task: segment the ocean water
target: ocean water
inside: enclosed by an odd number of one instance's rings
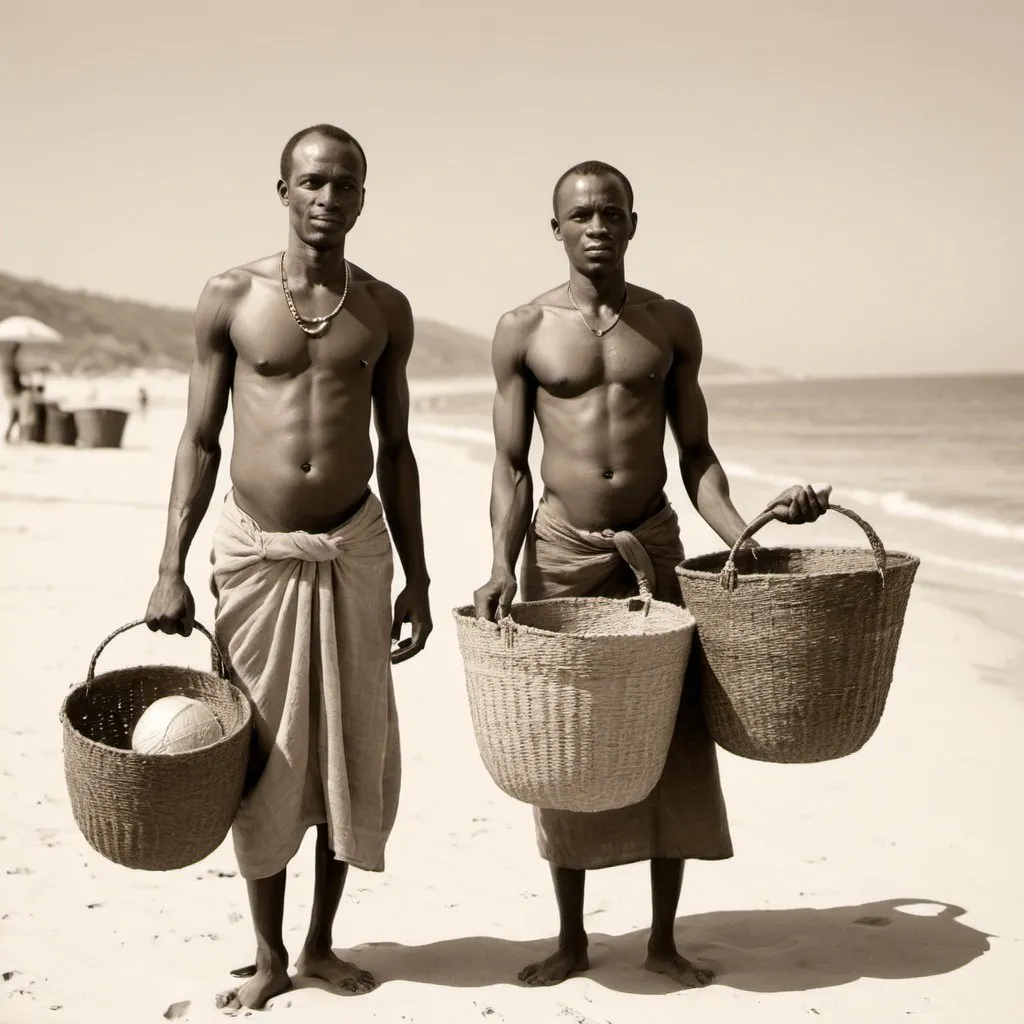
[[[1018,594],[1024,591],[1024,375],[979,376],[782,381],[736,384],[705,382],[711,440],[731,479],[757,481],[777,490],[798,481],[833,483],[835,500],[855,509],[880,529],[883,522],[894,543],[917,552],[925,544],[930,562],[983,574]],[[489,395],[451,400],[443,417],[449,429],[490,445]]]

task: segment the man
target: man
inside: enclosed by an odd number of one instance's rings
[[[277,194],[290,215],[287,249],[209,280],[199,301],[186,421],[175,463],[165,544],[146,618],[151,629],[189,635],[195,606],[183,576],[187,552],[213,495],[220,458],[219,439],[230,395],[235,419],[231,485],[214,539],[212,589],[217,599],[216,632],[235,682],[251,696],[255,708],[257,778],[245,796],[233,827],[234,848],[247,885],[257,944],[256,967],[232,972],[252,979],[217,1000],[223,1008],[258,1008],[291,986],[282,931],[286,868],[310,825],[318,826],[311,925],[296,966],[299,973],[357,993],[375,987],[373,976],[332,953],[332,928],[349,865],[380,872],[398,803],[401,753],[390,666],[421,651],[432,628],[421,524],[418,470],[408,435],[409,397],[406,369],[413,342],[413,318],[405,295],[345,259],[345,243],[363,208],[366,158],[351,135],[329,124],[298,131],[283,149]],[[392,553],[381,502],[404,570],[406,585],[391,608]],[[368,489],[374,463],[369,430],[372,409],[379,441],[376,471],[381,501]],[[391,652],[407,621],[413,634]]]
[[[694,316],[685,306],[625,281],[624,256],[637,227],[631,185],[620,171],[594,160],[569,169],[554,189],[552,229],[568,255],[570,280],[500,318],[493,341],[495,462],[491,498],[493,565],[490,580],[474,594],[476,615],[490,618],[509,609],[517,590],[514,568],[524,543],[521,594],[526,601],[559,596],[624,597],[638,592],[633,567],[624,561],[635,537],[648,557],[635,567],[650,574],[657,599],[682,602],[674,567],[683,559],[677,518],[664,493],[667,473],[663,452],[666,421],[678,445],[683,481],[696,510],[729,547],[735,544],[746,524],[731,502],[728,482],[708,439],[707,409],[698,380],[703,344]],[[551,957],[523,968],[518,978],[530,985],[554,984],[589,966],[583,918],[585,870],[650,860],[653,914],[646,966],[686,986],[707,985],[713,972],[693,966],[675,947],[674,926],[685,859],[731,858],[732,847],[713,743],[702,721],[691,687],[686,685],[664,774],[649,798],[625,809],[590,814],[534,809],[540,855],[550,862],[560,919],[559,947]],[[822,513],[827,493],[795,486],[772,502],[779,517],[793,523],[813,520]],[[533,491],[529,457],[534,416],[543,435],[542,496],[532,523]]]
[[[21,395],[25,388],[17,363],[21,343],[13,343],[0,359],[0,391],[8,408],[8,424],[5,431],[4,439],[5,443],[12,441],[16,427],[20,427],[20,413]]]

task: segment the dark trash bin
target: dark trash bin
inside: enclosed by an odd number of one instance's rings
[[[74,416],[79,446],[91,448],[120,448],[125,428],[129,413],[122,410],[93,408],[76,410]]]

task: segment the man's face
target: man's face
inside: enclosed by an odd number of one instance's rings
[[[355,224],[362,209],[364,197],[363,185],[364,169],[360,152],[353,144],[314,134],[300,141],[293,152],[290,179],[278,183],[279,198],[288,206],[290,221],[297,236],[313,248],[326,249],[338,245]]]
[[[629,242],[636,230],[636,216],[631,210],[625,187],[617,176],[608,174],[571,175],[559,188],[556,200],[557,216],[552,221],[552,228],[556,239],[562,242],[571,264],[580,272],[588,276],[600,276],[616,269],[622,264]]]

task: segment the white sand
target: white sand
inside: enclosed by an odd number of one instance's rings
[[[381,988],[358,998],[304,986],[271,1002],[272,1020],[417,1022],[656,1022],[945,1021],[963,1024],[984,1009],[988,1021],[1019,1021],[1024,901],[1018,864],[1024,840],[1020,778],[1023,705],[1014,689],[982,681],[976,663],[1001,666],[1016,653],[1011,642],[976,619],[941,606],[923,582],[913,594],[889,706],[877,736],[855,757],[820,766],[767,766],[720,756],[736,847],[734,860],[688,867],[677,932],[683,951],[720,968],[718,983],[685,993],[640,969],[650,908],[645,865],[591,874],[586,902],[594,965],[591,973],[549,990],[524,989],[514,979],[521,965],[551,950],[557,922],[546,866],[535,853],[530,811],[498,791],[479,762],[470,725],[450,609],[466,602],[489,568],[488,469],[456,446],[421,437],[418,441],[436,629],[425,654],[395,671],[404,747],[404,790],[385,875],[352,872],[336,929],[335,945],[378,974]],[[228,970],[252,960],[253,940],[229,842],[199,866],[166,874],[132,872],[107,862],[89,848],[73,823],[65,790],[58,709],[66,688],[83,678],[92,650],[109,631],[144,612],[160,550],[172,459],[182,413],[157,409],[131,421],[124,451],[83,451],[32,446],[0,449],[0,642],[5,713],[0,735],[0,1022],[154,1022],[179,1002],[187,1020],[223,1019],[212,1007],[213,994],[232,985]],[[155,637],[143,627],[113,641],[98,669],[158,661],[209,664],[202,640]],[[305,932],[311,896],[311,841],[291,867],[285,933],[294,956]],[[217,499],[192,549],[188,571],[201,622],[212,618],[207,582],[209,539],[227,479],[223,470]],[[691,552],[718,546],[674,487]],[[848,529],[823,522],[810,542],[851,538]],[[769,496],[739,491],[739,507],[753,510]]]

